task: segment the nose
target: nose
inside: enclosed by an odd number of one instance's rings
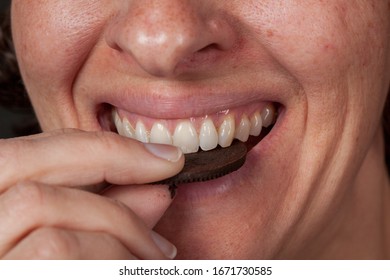
[[[236,36],[233,26],[222,13],[208,4],[214,1],[184,0],[142,0],[138,1],[126,1],[126,8],[113,18],[106,34],[106,40],[109,46],[131,56],[143,70],[153,76],[170,77],[180,74],[183,65],[192,65],[210,62],[221,52],[231,49],[235,45]]]

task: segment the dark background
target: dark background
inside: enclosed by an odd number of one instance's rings
[[[30,114],[26,111],[20,110],[10,110],[4,107],[0,103],[0,138],[7,138],[15,136],[15,130],[23,126],[29,122],[32,118]],[[9,6],[10,2],[9,0],[0,0],[0,12],[2,12]],[[33,0],[25,0],[28,1],[35,1]]]
[[[0,0],[0,9],[3,10],[9,5],[10,1],[8,0]]]

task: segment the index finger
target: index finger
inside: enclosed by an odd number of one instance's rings
[[[28,137],[3,140],[0,143],[0,191],[1,192],[18,182],[27,180],[41,182],[45,184],[63,185],[72,187],[90,185],[106,182],[117,185],[136,184],[142,184],[157,181],[174,175],[180,171],[184,164],[184,158],[180,149],[172,146],[155,144],[146,144],[108,132],[86,132],[78,130],[56,133],[45,136]]]

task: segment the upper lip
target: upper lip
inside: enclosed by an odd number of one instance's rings
[[[229,58],[225,63],[220,63],[208,68],[196,69],[174,77],[156,77],[139,71],[127,63],[120,63],[119,56],[114,56],[104,62],[106,67],[104,71],[97,70],[91,63],[73,85],[76,102],[82,112],[94,110],[93,114],[101,108],[101,104],[106,104],[128,112],[156,119],[185,119],[193,117],[201,117],[237,107],[244,107],[255,102],[271,102],[280,104],[286,107],[293,101],[292,95],[297,93],[300,86],[297,80],[282,67],[265,58],[259,60],[255,66],[244,57],[238,67]]]
[[[283,103],[288,92],[278,88],[278,85],[266,86],[262,85],[261,89],[254,89],[249,85],[239,85],[234,88],[222,84],[210,86],[203,86],[198,84],[168,83],[160,83],[146,82],[144,86],[136,88],[123,88],[107,94],[102,93],[100,102],[109,104],[117,108],[137,114],[158,119],[181,119],[195,117],[201,117],[207,115],[257,102],[272,102]]]

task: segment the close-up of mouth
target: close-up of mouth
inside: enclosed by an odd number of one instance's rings
[[[196,83],[192,80],[181,79],[173,80],[166,78],[152,80],[142,76],[134,78],[131,82],[124,83],[120,78],[122,72],[118,71],[118,75],[97,78],[93,84],[88,78],[85,82],[80,78],[72,89],[76,92],[94,92],[93,98],[86,94],[78,94],[77,104],[90,104],[86,106],[80,106],[80,113],[85,112],[80,122],[86,126],[92,123],[96,130],[109,131],[135,141],[177,146],[182,150],[185,160],[184,168],[176,175],[147,182],[153,184],[162,184],[178,187],[176,201],[180,197],[194,201],[200,200],[210,203],[202,198],[208,197],[213,200],[222,193],[240,191],[246,180],[257,176],[259,167],[265,172],[265,166],[275,158],[273,150],[287,134],[280,131],[288,131],[290,121],[293,110],[288,110],[299,103],[301,85],[292,77],[272,64],[267,64],[266,70],[261,70],[262,80],[255,79],[255,72],[244,72],[232,78],[226,72],[222,78],[213,77]],[[83,75],[94,70],[87,68],[83,71]]]
[[[177,175],[155,183],[163,183],[175,188],[180,185],[192,183],[209,181],[230,174],[243,166],[248,152],[270,133],[278,118],[281,105],[273,102],[259,102],[250,105],[224,110],[213,114],[183,119],[156,119],[132,113],[122,109],[107,105],[105,110],[112,113],[106,113],[106,123],[110,123],[111,130],[119,135],[146,143],[173,145],[179,147],[185,155],[185,164],[183,170]]]
[[[205,151],[213,150],[219,146],[223,148],[229,147],[235,138],[245,143],[251,136],[259,137],[263,128],[267,128],[273,124],[276,117],[276,107],[271,103],[254,106],[251,111],[247,112],[237,109],[233,109],[225,110],[214,115],[178,120],[156,120],[113,109],[112,118],[116,128],[116,132],[123,136],[134,139],[144,143],[152,143],[172,145],[179,147],[186,154],[195,153],[200,150]]]

